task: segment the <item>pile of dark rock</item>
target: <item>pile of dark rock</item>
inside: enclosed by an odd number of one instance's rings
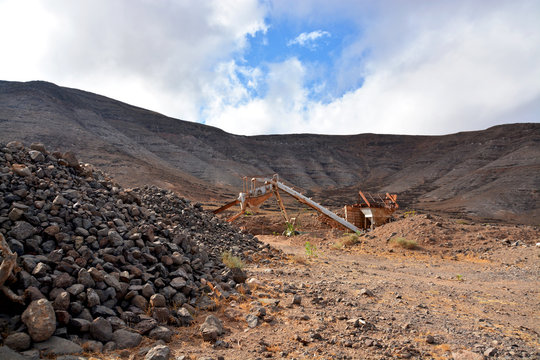
[[[169,341],[175,326],[188,325],[193,319],[190,314],[198,308],[208,309],[215,305],[207,292],[218,287],[221,296],[228,296],[236,291],[243,276],[235,276],[221,261],[222,252],[228,251],[245,259],[256,253],[267,253],[271,256],[274,250],[264,245],[251,235],[244,234],[187,200],[180,198],[171,192],[153,187],[125,190],[88,165],[80,165],[73,153],[48,153],[42,144],[32,144],[28,150],[19,141],[0,145],[0,233],[12,252],[17,254],[17,264],[3,284],[0,295],[0,328],[4,344],[20,352],[31,348],[43,350],[42,345],[52,341],[85,344],[87,350],[96,351],[136,347],[144,336]]]

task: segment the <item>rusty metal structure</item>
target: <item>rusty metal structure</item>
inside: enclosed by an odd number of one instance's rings
[[[359,202],[356,204],[344,206],[345,214],[345,219],[356,226],[363,229],[372,229],[376,226],[382,225],[388,222],[391,216],[399,207],[397,200],[397,194],[372,194],[359,191]]]
[[[346,228],[354,232],[361,231],[358,227],[329,210],[307,197],[296,191],[279,180],[279,177],[276,173],[272,178],[258,177],[254,177],[250,180],[246,177],[243,178],[243,190],[235,200],[230,202],[213,211],[215,214],[219,213],[236,205],[240,205],[240,211],[226,220],[232,222],[245,213],[248,209],[257,210],[261,204],[274,195],[286,222],[292,223],[283,204],[279,190],[280,190],[302,203],[312,208]]]

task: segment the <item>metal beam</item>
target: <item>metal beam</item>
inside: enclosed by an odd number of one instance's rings
[[[294,198],[300,202],[305,204],[309,206],[319,212],[329,217],[340,224],[354,232],[360,231],[360,229],[345,220],[326,208],[291,188],[279,181],[279,177],[275,174],[273,178],[256,178],[258,181],[270,183]]]

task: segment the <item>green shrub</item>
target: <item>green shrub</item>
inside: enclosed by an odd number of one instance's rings
[[[414,210],[409,210],[411,211],[406,211],[403,216],[405,217],[403,218],[411,217],[416,215],[416,211]]]
[[[315,245],[313,245],[308,241],[304,244],[306,255],[309,257],[318,257],[317,253],[317,249]]]
[[[286,227],[287,227],[285,231],[284,230],[284,235],[288,237],[290,237],[296,235],[296,230],[294,224],[289,222],[286,222]]]

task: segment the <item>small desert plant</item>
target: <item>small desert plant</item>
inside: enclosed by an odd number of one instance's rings
[[[298,255],[293,255],[291,258],[292,261],[296,263],[305,265],[306,264],[306,260],[304,256]]]
[[[416,211],[414,210],[409,210],[411,211],[406,211],[404,214],[404,218],[411,217],[416,215]]]
[[[407,239],[402,237],[395,237],[390,240],[390,243],[397,247],[401,247],[407,249],[413,249],[417,248],[417,244],[416,241]]]
[[[464,281],[463,276],[459,274],[457,276],[456,274],[456,279],[459,281]]]
[[[359,238],[358,235],[354,234],[351,234],[343,240],[342,241],[343,245],[347,246],[351,246],[356,244],[359,242]]]
[[[230,251],[226,251],[222,253],[222,260],[223,264],[232,269],[237,268],[242,269],[245,265],[241,259],[237,256],[234,256]]]
[[[288,237],[290,237],[296,235],[296,232],[294,224],[290,222],[286,222],[286,227],[287,227],[285,231],[284,230],[284,235]]]
[[[469,225],[469,224],[466,220],[462,219],[457,219],[456,222],[458,224],[465,225]]]
[[[307,241],[304,246],[306,255],[309,257],[318,257],[317,251],[317,247],[309,242],[310,241]]]
[[[349,247],[354,245],[358,243],[359,242],[359,238],[357,234],[349,234],[340,239],[341,240],[335,243],[331,246],[335,249],[341,249],[344,247]]]

